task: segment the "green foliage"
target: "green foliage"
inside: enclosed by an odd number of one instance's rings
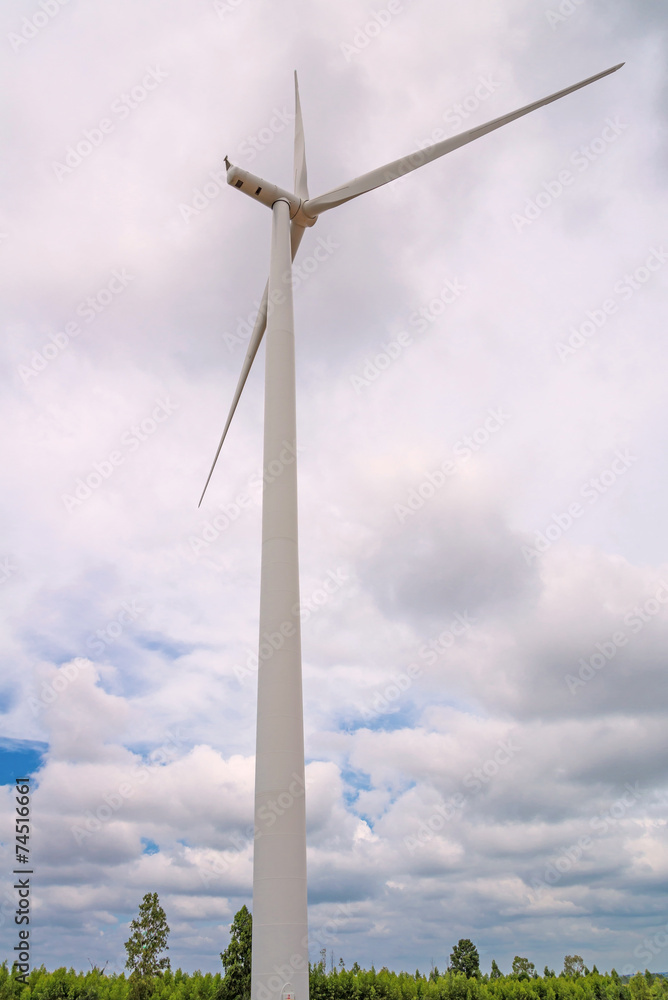
[[[477,948],[470,939],[460,939],[451,952],[449,969],[454,972],[459,972],[464,974],[468,978],[474,977],[480,974],[479,955]]]
[[[49,973],[43,966],[32,969],[26,986],[16,982],[7,970],[7,962],[0,966],[0,1000],[47,1000],[55,998],[66,998],[70,1000],[130,1000],[132,987],[132,977],[127,978],[124,974],[105,975],[98,969],[83,972],[62,968]],[[198,971],[188,975],[179,970],[176,974],[166,971],[153,982],[153,1000],[217,1000],[224,979],[221,974],[203,974]]]
[[[502,974],[495,960],[492,959],[490,976],[490,980],[495,980],[501,978]]]
[[[668,982],[660,975],[634,975],[628,984],[617,975],[593,972],[581,975],[534,977],[529,960],[518,958],[520,963],[511,975],[500,974],[478,978],[452,971],[434,976],[417,973],[365,970],[356,961],[349,970],[339,965],[329,969],[320,962],[310,966],[310,1000],[668,1000]],[[132,975],[105,974],[96,968],[85,973],[62,967],[50,973],[42,966],[31,970],[27,986],[18,983],[5,962],[0,968],[0,1000],[132,1000],[133,991]],[[237,952],[237,957],[226,967],[227,975],[165,970],[152,980],[152,1000],[221,1000],[244,995],[235,991],[234,980],[224,983],[231,970],[244,964]],[[232,925],[233,939],[241,943],[250,931],[250,912],[241,910]]]
[[[160,976],[163,970],[170,968],[169,957],[159,957],[163,951],[168,950],[167,939],[170,929],[167,924],[165,912],[160,905],[157,893],[146,893],[139,907],[139,916],[129,924],[132,933],[125,945],[128,957],[126,963],[126,968],[130,969],[128,1000],[149,1000],[155,990],[154,977]]]
[[[563,974],[566,976],[571,977],[584,975],[585,971],[584,961],[580,955],[568,955],[564,957],[564,965]]]
[[[252,931],[252,916],[245,904],[236,914],[230,928],[231,938],[227,949],[220,955],[225,971],[225,977],[220,995],[218,1000],[249,1000],[251,985]]]
[[[652,1000],[652,992],[646,978],[639,971],[629,980],[628,987],[633,1000]]]
[[[520,979],[527,980],[535,975],[535,965],[526,958],[518,956],[515,956],[512,964],[512,973]]]

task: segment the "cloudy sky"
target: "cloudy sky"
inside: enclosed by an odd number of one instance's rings
[[[292,177],[293,68],[299,73],[312,195],[426,144],[490,120],[625,60],[622,71],[321,218],[300,247],[295,292],[311,952],[398,969],[444,967],[458,938],[473,938],[487,970],[493,957],[506,972],[515,953],[560,969],[564,954],[576,952],[601,967],[666,969],[668,782],[666,770],[668,587],[665,366],[666,212],[666,19],[655,0],[341,1],[177,0],[86,4],[79,0],[25,0],[2,6],[4,166],[0,230],[3,318],[2,637],[2,938],[6,955],[13,947],[13,780],[33,773],[34,962],[122,968],[129,922],[145,892],[157,891],[168,916],[172,965],[216,971],[234,912],[249,900],[260,548],[263,350],[258,357],[204,504],[196,507],[234,389],[268,264],[270,212],[224,185],[223,157],[287,187]]]

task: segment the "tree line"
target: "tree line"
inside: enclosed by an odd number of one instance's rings
[[[461,939],[452,949],[447,969],[441,973],[436,965],[428,974],[391,971],[387,968],[363,970],[356,961],[349,970],[341,959],[327,971],[326,950],[321,951],[319,961],[309,965],[309,1000],[668,1000],[668,980],[663,975],[637,972],[633,977],[620,977],[615,970],[601,974],[594,965],[590,971],[580,955],[567,955],[559,975],[546,966],[541,977],[527,957],[515,956],[510,974],[503,974],[493,959],[490,973],[481,973],[478,950],[470,939]],[[139,908],[139,917],[130,923],[131,936],[125,944],[128,973],[106,975],[103,967],[80,972],[62,967],[49,973],[43,965],[30,971],[27,985],[17,980],[15,970],[5,961],[0,967],[0,1000],[250,1000],[252,917],[245,905],[234,917],[229,946],[220,955],[224,971],[215,973],[171,971],[169,958],[164,955],[170,930],[156,893],[146,893]]]

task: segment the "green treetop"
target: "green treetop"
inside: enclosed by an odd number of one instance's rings
[[[165,912],[160,905],[157,893],[146,893],[139,907],[139,916],[129,924],[132,933],[125,945],[127,955],[126,968],[130,969],[131,994],[134,1000],[142,1000],[152,992],[151,980],[165,969],[171,968],[168,956],[160,957],[162,952],[168,950],[167,939],[170,929],[167,924]]]
[[[245,904],[236,914],[230,928],[231,934],[230,942],[226,950],[220,955],[225,971],[225,976],[220,1000],[249,1000],[251,987],[252,927],[252,916]]]
[[[460,939],[457,945],[455,945],[450,956],[450,963],[449,967],[451,971],[464,973],[467,978],[477,977],[480,971],[479,960],[479,954],[477,949],[470,939]]]
[[[568,955],[564,957],[564,967],[563,972],[564,976],[573,977],[585,974],[585,970],[583,958],[578,955]]]
[[[535,965],[526,958],[518,956],[515,956],[512,965],[512,971],[513,975],[517,975],[519,979],[527,979],[532,978],[535,974]]]

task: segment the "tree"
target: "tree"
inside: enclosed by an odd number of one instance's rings
[[[638,971],[628,982],[629,991],[633,1000],[650,1000],[652,993],[645,977]]]
[[[582,957],[578,955],[567,955],[564,959],[564,975],[570,977],[579,976],[584,974],[584,962]]]
[[[159,957],[163,951],[168,950],[167,939],[170,929],[167,924],[165,912],[160,905],[157,893],[146,893],[140,905],[138,918],[131,922],[130,927],[132,933],[125,945],[128,956],[125,967],[131,969],[129,1000],[145,1000],[153,991],[153,978],[161,974],[162,970],[170,968],[169,957]]]
[[[554,970],[550,970],[548,966],[546,965],[545,965],[543,974],[544,978],[556,978]]]
[[[490,980],[501,978],[502,974],[495,960],[492,959],[490,976]]]
[[[252,929],[252,915],[244,904],[241,909],[237,912],[230,927],[231,937],[228,947],[220,956],[225,970],[225,977],[223,981],[221,993],[221,1000],[249,1000],[251,985]]]
[[[535,965],[526,958],[518,956],[515,956],[512,964],[512,973],[522,979],[528,979],[535,975]]]
[[[468,979],[479,975],[480,970],[479,963],[479,954],[477,949],[470,939],[460,939],[457,945],[455,945],[450,956],[450,963],[449,968],[451,971],[464,973]]]

